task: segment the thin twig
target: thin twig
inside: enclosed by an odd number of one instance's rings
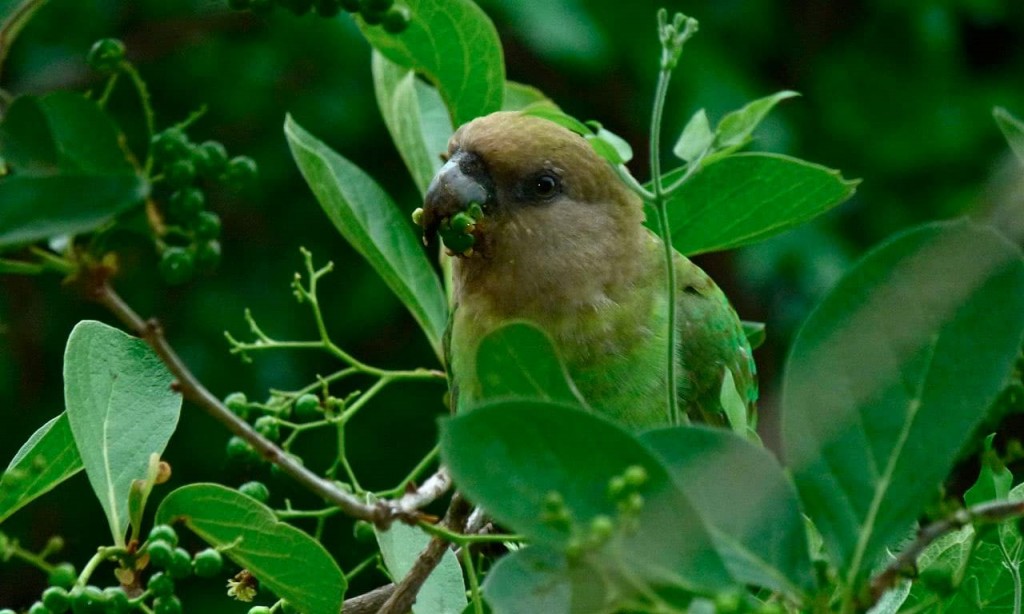
[[[390,596],[395,592],[396,584],[388,584],[361,595],[345,600],[342,609],[342,614],[378,614],[383,606]]]
[[[396,509],[401,512],[409,512],[423,508],[439,498],[451,488],[452,481],[446,467],[440,467],[436,473],[432,475],[416,490],[404,495],[395,502]]]
[[[959,510],[947,518],[935,522],[920,529],[915,540],[905,549],[879,574],[871,582],[871,598],[873,604],[888,590],[895,586],[900,579],[915,570],[917,560],[926,548],[941,536],[974,523],[994,523],[1017,517],[1024,516],[1024,501],[1000,501],[985,503]]]

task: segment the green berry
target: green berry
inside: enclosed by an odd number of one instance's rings
[[[175,590],[175,581],[167,572],[159,572],[150,577],[147,583],[147,588],[155,595],[160,596],[173,595]]]
[[[208,179],[214,179],[222,173],[227,163],[227,152],[223,144],[215,141],[206,141],[195,148],[191,153],[191,159],[198,175]]]
[[[186,187],[192,184],[196,177],[196,168],[190,159],[179,159],[170,164],[165,171],[165,177],[169,185],[176,188],[181,188]]]
[[[252,158],[245,156],[239,156],[230,160],[225,171],[225,182],[232,189],[236,191],[243,191],[250,188],[255,183],[258,173],[258,168],[256,163]]]
[[[201,189],[189,186],[175,191],[171,196],[168,202],[168,212],[170,216],[176,220],[184,222],[196,219],[196,216],[202,212],[205,206],[205,197]]]
[[[282,477],[286,475],[283,469],[276,463],[271,465],[271,474],[278,478]],[[294,463],[301,466],[305,463],[302,458],[294,454],[290,453],[286,453],[286,456]]]
[[[161,541],[167,543],[174,548],[178,543],[178,536],[175,529],[171,525],[163,524],[158,524],[151,529],[148,535],[148,542],[154,542]]]
[[[297,418],[305,420],[311,420],[320,416],[320,404],[319,399],[316,395],[307,393],[300,396],[296,401],[294,406],[294,410]]]
[[[320,17],[331,18],[339,14],[341,7],[339,4],[339,0],[315,0],[314,6],[317,13]]]
[[[195,263],[197,268],[205,273],[213,270],[219,265],[221,258],[221,246],[218,240],[207,240],[195,246]]]
[[[97,586],[90,586],[83,587],[76,587],[71,591],[70,596],[72,611],[76,614],[99,614],[104,612],[106,599],[103,593]]]
[[[196,576],[203,578],[208,578],[213,577],[219,574],[223,567],[223,559],[220,553],[216,549],[208,548],[197,553],[193,560],[193,570]]]
[[[179,599],[175,596],[171,595],[161,596],[154,600],[153,609],[154,614],[181,614],[182,610],[182,605]]]
[[[250,0],[228,0],[228,5],[230,9],[237,10],[245,10],[250,8]]]
[[[68,592],[64,587],[51,586],[42,592],[41,600],[47,609],[55,614],[62,614],[68,610],[71,604]]]
[[[595,540],[602,542],[608,539],[614,531],[615,526],[613,520],[608,516],[603,514],[594,517],[591,522],[590,527],[590,532]]]
[[[51,586],[59,587],[70,590],[77,580],[77,572],[73,564],[67,562],[63,562],[55,566],[49,574],[48,581]]]
[[[102,590],[107,602],[106,612],[109,614],[126,614],[131,611],[132,607],[126,594],[122,588],[118,587],[109,587]]]
[[[262,503],[266,503],[270,495],[269,490],[266,485],[261,482],[255,481],[250,481],[240,486],[238,490],[242,493]]]
[[[354,523],[353,530],[353,536],[357,541],[365,543],[371,543],[375,541],[376,537],[374,526],[372,523],[364,520],[359,520]]]
[[[383,21],[384,13],[372,11],[361,7],[359,13],[366,24],[371,26],[380,25]]]
[[[188,250],[178,247],[169,247],[163,251],[159,265],[160,272],[164,279],[168,284],[175,285],[181,284],[190,280],[193,276],[195,265],[193,256]]]
[[[224,400],[224,405],[232,412],[244,420],[248,418],[251,409],[247,403],[247,398],[244,392],[232,392]]]
[[[123,42],[117,39],[109,38],[105,38],[95,42],[88,53],[87,60],[88,64],[97,71],[104,72],[116,72],[124,60],[126,48]]]
[[[258,432],[270,441],[276,441],[280,439],[280,428],[278,420],[271,416],[262,416],[255,421],[254,426],[257,432]]]
[[[272,612],[271,608],[264,606],[254,606],[248,610],[248,614],[271,614]]]
[[[37,601],[28,609],[27,614],[51,614],[51,611],[41,602]]]
[[[182,158],[189,153],[190,144],[187,135],[179,128],[170,128],[153,136],[151,143],[153,156],[158,160],[166,163],[174,161]]]
[[[174,546],[166,541],[151,541],[147,547],[147,551],[150,557],[150,560],[153,565],[160,568],[167,568],[171,563],[173,556]]]
[[[239,463],[247,463],[256,461],[259,457],[255,449],[244,440],[237,436],[233,436],[227,441],[226,451],[228,458],[233,461]]]
[[[179,547],[175,549],[170,563],[167,569],[171,576],[176,579],[180,579],[187,578],[192,572],[192,559],[189,553],[184,549]]]
[[[411,12],[407,7],[396,5],[387,10],[382,19],[382,26],[385,31],[392,34],[399,34],[407,29],[411,20]]]
[[[623,476],[627,485],[634,488],[638,488],[648,481],[648,474],[644,467],[640,465],[630,465],[623,474]]]

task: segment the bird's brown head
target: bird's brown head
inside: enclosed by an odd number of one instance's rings
[[[638,225],[643,212],[638,200],[618,178],[608,163],[597,154],[583,137],[547,119],[517,112],[497,112],[465,124],[451,137],[445,163],[428,187],[421,222],[426,236],[447,228],[453,218],[478,203],[484,215],[470,226],[476,245],[475,253],[490,256],[495,244],[493,235],[513,229],[522,235],[523,229],[560,218],[567,226],[584,220],[574,220],[573,215],[626,216],[625,224]]]

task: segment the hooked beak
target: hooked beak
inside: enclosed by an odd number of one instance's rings
[[[464,151],[458,151],[446,162],[434,177],[426,193],[421,224],[424,230],[424,238],[433,237],[443,220],[466,210],[471,204],[476,203],[483,207],[490,203],[493,191],[490,178],[482,161],[476,154]]]

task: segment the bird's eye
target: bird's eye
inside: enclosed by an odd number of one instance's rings
[[[533,188],[536,195],[542,198],[549,198],[557,193],[559,185],[557,178],[548,174],[538,176],[535,180]]]

